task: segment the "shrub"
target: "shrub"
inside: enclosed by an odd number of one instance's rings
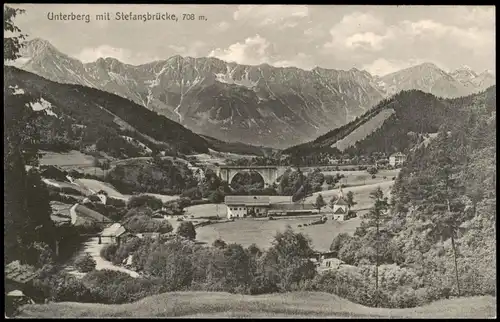
[[[101,299],[91,292],[91,290],[84,285],[83,282],[75,278],[71,279],[66,279],[60,283],[56,283],[52,286],[51,295],[51,300],[58,302],[71,302],[94,303],[100,301]]]
[[[189,221],[185,221],[180,224],[177,230],[177,234],[180,236],[185,237],[189,239],[194,240],[196,237],[196,233],[195,228],[192,222]]]
[[[227,243],[226,242],[219,238],[217,239],[213,242],[212,246],[218,248],[222,248],[222,249],[226,247],[227,245]]]
[[[100,256],[106,260],[112,262],[114,261],[115,256],[116,252],[118,249],[118,245],[113,243],[114,244],[108,244],[103,247],[100,252]]]
[[[80,257],[76,259],[74,264],[78,271],[83,272],[81,273],[86,273],[90,272],[95,269],[96,265],[96,261],[93,258],[89,253],[84,254],[86,255]]]
[[[126,229],[132,233],[143,233],[147,232],[156,233],[167,233],[172,232],[173,228],[169,222],[162,220],[160,221],[153,219],[146,215],[136,215],[126,219],[123,224]]]
[[[194,187],[189,189],[188,189],[181,194],[182,197],[186,197],[192,200],[201,200],[202,198],[202,194],[199,188],[198,187]]]
[[[163,207],[163,203],[160,199],[153,196],[147,195],[139,195],[137,196],[132,196],[128,201],[127,206],[129,209],[136,208],[144,206],[146,206],[152,209],[153,210],[157,210],[162,208]]]
[[[375,173],[373,176],[372,174],[372,179],[375,179],[376,177]]]

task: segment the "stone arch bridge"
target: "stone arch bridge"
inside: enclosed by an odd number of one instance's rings
[[[260,174],[264,182],[264,186],[266,187],[270,186],[275,183],[280,176],[284,174],[289,167],[277,166],[219,166],[217,169],[217,174],[221,179],[225,181],[230,185],[233,179],[238,173],[251,172],[255,172]]]

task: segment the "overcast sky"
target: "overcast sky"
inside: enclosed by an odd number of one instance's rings
[[[466,65],[479,72],[488,69],[495,70],[495,7],[489,6],[391,6],[263,5],[259,6],[237,5],[122,5],[100,4],[24,4],[14,6],[26,9],[26,14],[16,18],[16,24],[32,38],[39,37],[49,41],[62,52],[86,62],[94,61],[100,57],[114,57],[126,63],[139,64],[170,57],[177,54],[194,57],[213,56],[228,61],[252,65],[266,63],[276,66],[294,66],[305,69],[316,67],[343,69],[358,68],[380,75],[424,62],[432,62],[447,71]],[[144,13],[169,12],[181,17],[178,21],[95,21],[95,15],[107,12]],[[92,21],[50,21],[47,16],[49,12],[60,13],[90,14]],[[183,13],[206,16],[206,21],[181,21]]]

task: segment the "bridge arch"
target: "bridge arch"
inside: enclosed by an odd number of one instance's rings
[[[230,185],[235,176],[240,173],[249,172],[254,172],[260,174],[264,182],[264,187],[268,187],[275,183],[279,177],[286,171],[286,167],[270,166],[219,166],[218,171],[219,177],[224,180]]]
[[[260,171],[251,169],[242,169],[244,170],[234,171],[230,174],[227,182],[230,187],[231,185],[233,180],[238,174],[249,173],[255,173],[259,174],[262,179],[262,180],[264,183],[264,187],[265,187],[269,184],[265,182],[267,181],[266,180],[264,176]]]

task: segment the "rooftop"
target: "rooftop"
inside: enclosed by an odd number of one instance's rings
[[[274,203],[270,205],[270,210],[294,211],[305,211],[316,210],[316,209],[312,204],[304,203],[305,204],[299,203],[280,203],[274,204]]]
[[[102,222],[112,222],[110,219],[103,215],[83,205],[79,204],[75,207],[75,213],[79,216],[84,217],[93,221]]]
[[[346,200],[342,197],[340,197],[335,203],[335,205],[347,206],[348,204]]]
[[[399,152],[395,153],[389,156],[392,157],[403,157],[406,155],[402,154],[404,153]]]
[[[112,236],[117,237],[121,235],[126,232],[125,228],[119,223],[115,223],[110,226],[104,229],[103,230],[101,234],[103,236]]]
[[[34,267],[27,265],[20,264],[20,261],[14,261],[5,266],[5,278],[11,280],[15,282],[24,284],[32,280],[37,274]]]
[[[270,205],[270,197],[268,196],[225,196],[224,204],[229,205],[251,205],[249,206],[266,205],[266,206]]]

